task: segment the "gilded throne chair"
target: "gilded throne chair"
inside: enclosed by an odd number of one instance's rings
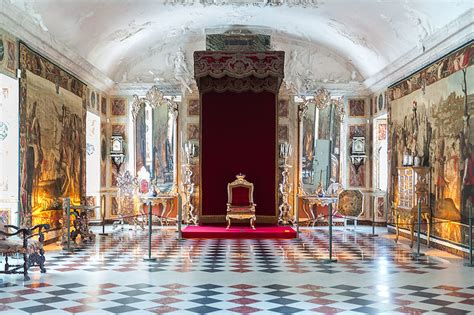
[[[226,219],[227,223],[227,229],[229,229],[231,224],[231,219],[242,220],[250,219],[250,226],[255,230],[255,224],[256,218],[255,211],[256,205],[253,201],[253,197],[254,185],[246,180],[245,179],[245,175],[240,174],[235,176],[237,179],[227,185],[228,196],[227,211]]]

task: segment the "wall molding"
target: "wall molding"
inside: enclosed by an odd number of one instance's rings
[[[424,48],[424,52],[421,47],[415,47],[376,74],[368,78],[364,82],[365,87],[375,93],[382,90],[425,67],[454,50],[460,47],[473,39],[474,31],[474,23],[472,19],[474,15],[474,9],[470,9],[456,19],[426,38],[421,43]]]

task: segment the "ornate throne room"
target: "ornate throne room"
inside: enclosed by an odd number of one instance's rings
[[[474,204],[474,8],[471,0],[162,0],[0,0],[0,313],[5,314],[373,314],[474,314],[473,214]]]

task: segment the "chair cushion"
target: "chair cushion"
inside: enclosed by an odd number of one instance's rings
[[[0,243],[0,253],[5,254],[24,253],[23,243],[22,239],[21,239],[17,237],[10,237],[5,240],[1,240]],[[41,249],[42,248],[42,244],[37,240],[29,239],[28,242],[28,254],[30,254]]]
[[[230,212],[233,213],[237,213],[241,214],[244,213],[252,213],[254,212],[250,210],[253,208],[247,207],[241,207],[235,206],[237,207],[231,206],[229,209]]]
[[[247,187],[243,187],[239,186],[241,187],[233,187],[232,190],[232,196],[231,205],[234,206],[248,206],[250,205],[249,194],[249,188]]]

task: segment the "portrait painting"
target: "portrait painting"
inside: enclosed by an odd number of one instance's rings
[[[107,104],[106,97],[102,96],[101,99],[101,113],[104,115],[108,114],[107,113]]]
[[[288,142],[289,140],[289,132],[288,125],[284,124],[282,124],[278,126],[278,141],[281,142]]]
[[[365,117],[366,115],[366,108],[365,99],[350,99],[348,100],[349,104],[349,116],[354,118],[361,117]]]
[[[289,101],[287,100],[280,100],[278,104],[278,116],[281,117],[288,117],[289,113]]]
[[[114,116],[125,116],[126,114],[126,99],[124,98],[112,98],[111,101],[111,114]]]
[[[197,124],[188,124],[187,126],[187,130],[188,140],[199,140],[199,125]]]
[[[12,211],[8,208],[0,208],[0,222],[6,225],[11,223],[10,220],[10,211]]]
[[[387,136],[387,124],[385,123],[379,123],[377,128],[377,139],[380,140],[385,140]]]
[[[16,47],[15,42],[8,39],[6,39],[5,42],[6,53],[4,59],[6,56],[6,62],[5,67],[9,72],[14,73],[15,73],[16,67]]]
[[[111,129],[112,127],[112,134],[119,134],[123,136],[125,142],[126,140],[126,125],[124,124],[112,124]]]
[[[96,109],[96,93],[95,91],[91,91],[90,96],[90,107],[94,109]]]
[[[198,116],[199,114],[200,109],[199,106],[199,100],[197,99],[192,99],[188,101],[188,116]]]
[[[0,35],[0,63],[2,63],[4,59],[5,53],[5,46],[4,41]]]

